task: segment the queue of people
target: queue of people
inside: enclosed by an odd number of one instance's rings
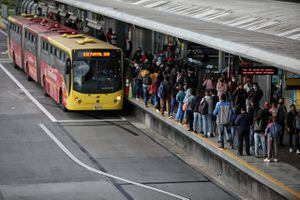
[[[198,78],[195,73],[194,69],[187,66],[182,62],[176,60],[170,51],[160,52],[153,56],[142,52],[140,46],[133,55],[132,60],[131,76],[134,84],[134,94],[136,99],[143,99],[146,108],[150,102],[160,114],[176,121],[180,124],[187,127],[189,131],[192,131],[205,137],[213,137],[218,135],[218,143],[220,143],[220,148],[224,149],[226,139],[231,149],[238,148],[238,156],[242,156],[245,148],[245,154],[250,155],[252,150],[256,158],[263,157],[265,162],[278,162],[278,148],[283,146],[284,137],[287,132],[289,136],[289,152],[295,152],[300,155],[299,135],[300,133],[300,113],[293,104],[288,114],[284,103],[284,99],[280,98],[278,102],[272,102],[271,107],[269,102],[265,102],[262,109],[260,105],[263,96],[263,92],[257,83],[253,82],[247,76],[240,84],[234,76],[228,81],[226,77],[222,76],[216,81],[211,77],[207,75],[202,84],[198,84]]]

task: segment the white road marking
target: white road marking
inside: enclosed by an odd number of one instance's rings
[[[7,37],[8,36],[6,32],[1,29],[0,28],[0,32]]]
[[[11,63],[13,62],[9,59],[0,59],[0,63]]]
[[[119,119],[89,119],[83,120],[85,119],[81,120],[57,120],[58,123],[74,123],[89,122],[113,122],[126,121],[126,119],[121,118]]]
[[[32,95],[15,77],[0,63],[0,67],[7,75],[11,80],[15,82],[15,83],[26,95],[45,115],[53,122],[57,122],[57,120],[42,104],[35,98]]]
[[[90,171],[101,175],[121,181],[144,188],[161,193],[165,194],[166,195],[174,197],[178,199],[185,200],[189,200],[188,198],[178,195],[162,190],[149,186],[126,179],[116,176],[112,175],[96,169],[84,163],[80,160],[62,144],[57,137],[53,135],[49,129],[43,124],[39,124],[40,128],[50,137],[65,154],[72,160],[77,164]]]

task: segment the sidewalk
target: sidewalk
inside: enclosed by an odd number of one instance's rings
[[[279,156],[280,162],[276,163],[265,163],[262,158],[258,159],[253,156],[253,152],[251,152],[252,156],[237,156],[237,150],[233,150],[229,149],[227,144],[225,144],[225,151],[218,148],[217,137],[209,138],[205,138],[200,134],[196,134],[187,130],[184,126],[180,125],[175,121],[166,117],[162,117],[158,112],[157,113],[151,104],[148,108],[144,107],[143,101],[133,99],[129,99],[130,102],[141,109],[150,113],[161,120],[165,121],[169,125],[175,128],[191,138],[197,138],[197,142],[199,140],[201,144],[218,155],[224,159],[229,162],[233,162],[239,169],[248,174],[249,174],[259,181],[276,187],[271,189],[282,191],[289,194],[297,199],[300,199],[300,156],[293,153],[289,153],[287,147],[282,148],[279,152]]]

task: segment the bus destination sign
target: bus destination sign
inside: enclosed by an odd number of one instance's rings
[[[242,75],[275,75],[279,72],[278,71],[275,67],[244,67],[240,66],[239,69],[239,74]]]
[[[83,57],[110,57],[110,52],[82,52]]]
[[[80,50],[78,51],[74,51],[73,54],[73,58],[74,60],[87,59],[104,58],[116,57],[115,56],[113,51],[106,51],[108,50],[101,51],[97,50],[99,51]]]

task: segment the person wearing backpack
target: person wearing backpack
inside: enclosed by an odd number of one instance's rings
[[[267,156],[267,149],[264,132],[269,122],[271,115],[269,111],[270,106],[268,102],[265,102],[264,105],[264,109],[260,109],[256,114],[254,118],[254,122],[253,126],[254,130],[254,141],[255,153],[255,157],[258,158],[259,156],[259,144],[261,144],[263,153],[263,157],[266,158]]]
[[[202,119],[202,124],[203,130],[202,128],[205,137],[210,136],[211,136],[212,132],[212,113],[213,109],[212,107],[213,103],[208,91],[207,92],[206,90],[205,95],[202,99],[200,103],[200,107],[199,111],[201,115]]]
[[[220,143],[221,143],[219,147],[220,148],[224,149],[224,139],[225,131],[228,135],[228,141],[230,145],[231,148],[233,148],[233,143],[230,130],[231,116],[233,112],[232,106],[231,103],[226,101],[226,94],[222,94],[220,97],[220,101],[217,103],[213,113],[216,118],[217,129],[218,129]]]
[[[295,117],[294,121],[295,137],[296,152],[299,156],[300,152],[300,146],[299,142],[300,126],[300,113],[299,111]]]
[[[267,158],[264,159],[265,162],[271,162],[272,158],[274,162],[278,162],[278,142],[282,128],[277,121],[277,116],[273,116],[272,119],[273,122],[268,125],[265,131],[265,135],[267,135],[268,145],[268,154]]]

